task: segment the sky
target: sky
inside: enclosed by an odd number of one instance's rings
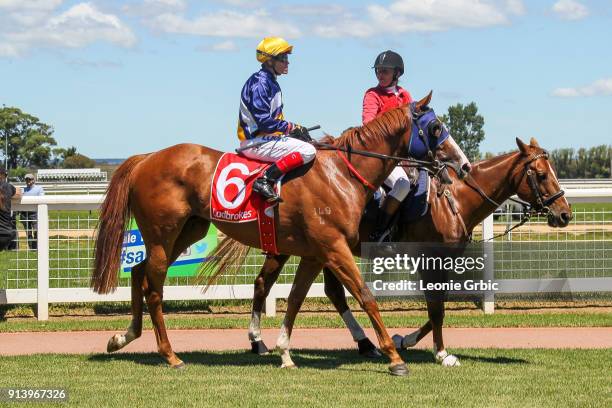
[[[612,142],[612,0],[451,0],[333,1],[326,2],[239,0],[192,1],[184,0],[89,1],[47,0],[0,0],[0,104],[17,107],[53,126],[59,147],[76,146],[78,151],[92,158],[124,158],[134,154],[153,151],[178,143],[191,142],[230,152],[239,144],[236,134],[240,90],[248,77],[260,68],[254,54],[257,45],[264,36],[284,36],[294,47],[288,75],[279,77],[287,120],[307,126],[319,125],[332,136],[360,123],[363,93],[377,82],[372,67],[376,54],[389,48],[403,55],[406,71],[400,82],[417,99],[433,90],[432,108],[441,115],[453,104],[475,102],[484,118],[486,137],[480,151],[500,152],[515,149],[515,137],[535,137],[544,148],[587,147]]]

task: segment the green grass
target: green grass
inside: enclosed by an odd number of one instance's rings
[[[444,327],[612,327],[612,319],[609,312],[542,313],[526,314],[501,314],[485,315],[480,312],[469,314],[456,314],[448,311],[444,321]],[[101,318],[53,318],[45,322],[39,322],[33,318],[25,319],[12,318],[0,321],[0,332],[100,330],[125,330],[130,322],[130,317],[126,315]],[[168,329],[219,329],[236,328],[245,330],[245,337],[250,319],[249,315],[225,315],[221,314],[211,315],[171,315],[165,319]],[[336,313],[303,313],[297,316],[296,327],[303,328],[342,328],[346,326]],[[399,327],[417,327],[425,323],[427,319],[426,312],[412,313],[400,313],[383,312],[383,321],[388,328]],[[279,313],[276,317],[262,317],[262,328],[279,328],[282,322],[283,313]],[[365,327],[371,327],[370,321],[363,312],[356,312],[356,319]],[[147,315],[143,319],[145,329],[151,329],[151,322]]]
[[[186,370],[174,370],[162,365],[158,354],[40,355],[21,357],[3,357],[0,387],[63,387],[68,389],[69,406],[97,407],[207,406],[306,406],[395,407],[400,406],[453,407],[602,407],[611,405],[610,392],[609,361],[600,350],[539,350],[455,349],[454,353],[460,358],[463,366],[447,369],[434,364],[431,352],[412,349],[403,353],[411,371],[409,377],[393,377],[388,374],[386,361],[365,361],[353,351],[328,351],[302,350],[293,352],[294,361],[300,368],[296,370],[279,369],[280,360],[277,355],[261,357],[242,352],[193,352],[179,354],[187,364]]]
[[[572,204],[572,210],[574,214],[574,218],[579,221],[591,221],[595,220],[602,221],[600,220],[611,221],[612,219],[612,203],[578,203],[576,204]]]

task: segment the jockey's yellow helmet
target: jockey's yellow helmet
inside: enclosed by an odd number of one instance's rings
[[[282,54],[291,53],[293,48],[287,41],[282,38],[278,37],[266,37],[261,41],[257,47],[256,52],[256,57],[259,62],[264,63],[270,59],[277,56]]]

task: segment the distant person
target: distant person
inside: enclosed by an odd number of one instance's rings
[[[20,198],[22,193],[12,185],[7,182],[7,173],[4,168],[0,168],[0,251],[9,249],[12,242],[16,241],[16,230],[14,227],[11,214],[11,199],[14,197]]]
[[[19,214],[20,220],[23,225],[26,232],[28,245],[30,249],[35,250],[37,249],[37,211],[21,211]],[[35,184],[35,179],[34,175],[29,173],[25,175],[26,187],[22,191],[22,196],[44,196],[44,189],[40,186]]]

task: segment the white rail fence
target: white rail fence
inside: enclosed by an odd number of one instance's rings
[[[0,304],[37,304],[37,316],[39,320],[47,320],[49,303],[68,302],[130,301],[129,280],[122,279],[116,292],[109,295],[99,295],[88,289],[93,251],[93,233],[97,220],[96,212],[103,199],[103,195],[50,195],[39,197],[24,197],[13,205],[13,211],[36,211],[38,219],[37,249],[31,249],[24,231],[19,231],[19,245],[27,244],[25,248],[0,254],[0,285]],[[541,245],[540,251],[550,253],[552,258],[543,266],[533,268],[520,250],[505,249],[501,252],[495,252],[496,267],[494,272],[500,287],[499,293],[537,293],[553,289],[562,292],[612,292],[612,255],[605,246],[612,243],[612,211],[590,210],[575,214],[575,219],[567,229],[547,229],[545,220],[533,220],[504,239]],[[253,281],[263,261],[262,255],[250,255],[237,274],[220,278],[220,282],[203,294],[200,287],[193,286],[193,278],[168,278],[163,299],[171,300],[251,299],[253,294]],[[276,299],[288,297],[297,262],[293,259],[288,262],[277,283],[272,289],[266,303],[266,314],[275,315]],[[612,188],[566,189],[566,196],[570,202],[612,202]],[[486,239],[502,231],[512,220],[512,213],[495,221],[492,215],[483,222],[481,236]],[[580,242],[580,252],[559,261],[560,255],[571,253],[564,244],[568,242]],[[311,288],[308,297],[325,297],[323,285],[319,279]],[[486,313],[493,313],[494,298],[486,298],[482,305]]]
[[[37,184],[42,186],[47,194],[86,194],[91,195],[100,194],[104,194],[108,185],[108,181],[78,181],[74,182],[64,181],[46,181],[38,180]],[[612,189],[612,179],[602,179],[563,179],[559,181],[562,189],[567,190],[582,189],[586,188],[591,189]],[[14,183],[19,187],[24,187],[25,183]]]

